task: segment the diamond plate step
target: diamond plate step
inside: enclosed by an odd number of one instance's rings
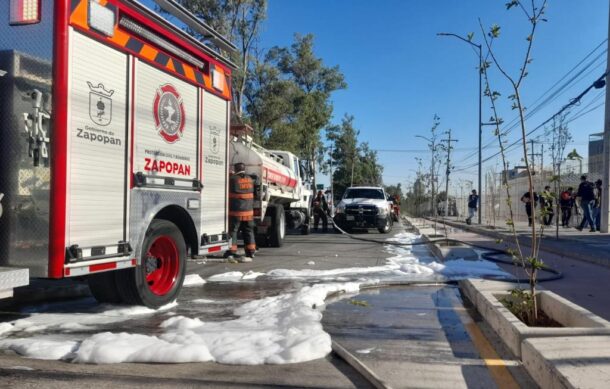
[[[12,297],[14,288],[27,285],[29,284],[29,270],[27,269],[7,267],[0,267],[0,298]]]

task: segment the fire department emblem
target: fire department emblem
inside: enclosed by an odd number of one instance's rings
[[[153,111],[156,129],[161,137],[168,143],[174,143],[181,138],[184,130],[185,120],[185,111],[182,98],[174,86],[170,84],[165,84],[157,89],[153,105]]]
[[[213,126],[211,127],[210,128],[210,139],[209,139],[211,147],[211,151],[215,154],[218,154],[220,150],[220,130]]]
[[[100,126],[106,126],[110,124],[112,119],[112,102],[111,97],[115,90],[107,90],[101,82],[95,87],[91,82],[87,81],[90,90],[89,97],[89,116],[94,123]]]

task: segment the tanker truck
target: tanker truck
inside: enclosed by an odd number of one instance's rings
[[[246,166],[246,173],[254,178],[258,189],[255,194],[254,207],[255,232],[256,242],[259,247],[278,247],[282,245],[287,229],[299,229],[302,234],[310,234],[311,204],[313,193],[310,176],[306,163],[289,151],[269,150],[253,142],[252,133],[252,128],[246,125],[232,125],[231,130],[231,141],[229,147],[229,160],[231,165],[242,161]]]

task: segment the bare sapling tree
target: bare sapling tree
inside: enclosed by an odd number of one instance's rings
[[[486,194],[487,192],[490,199],[488,202],[489,210],[488,209],[487,223],[492,225],[495,230],[496,227],[497,209],[496,209],[498,190],[496,186],[497,182],[496,178],[497,176],[497,164],[489,168],[486,176],[487,186]]]
[[[562,187],[561,184],[561,168],[564,157],[565,150],[567,145],[572,139],[572,137],[568,127],[565,123],[565,119],[568,113],[569,112],[563,112],[558,115],[554,116],[552,120],[552,126],[546,130],[546,135],[551,143],[551,157],[553,165],[553,176],[551,180],[554,184],[554,191],[557,196],[557,200],[555,203],[555,212],[557,216],[555,220],[556,234],[556,238],[559,239],[559,220],[561,216],[560,201],[559,202]]]
[[[488,55],[488,60],[481,64],[481,69],[484,73],[487,87],[485,93],[491,99],[494,113],[494,123],[496,123],[496,135],[499,141],[505,173],[507,169],[505,154],[506,150],[500,128],[502,121],[498,116],[495,106],[500,93],[489,88],[489,79],[487,73],[492,64],[509,83],[512,93],[507,97],[511,102],[511,108],[518,113],[518,122],[521,134],[521,143],[525,167],[527,175],[529,199],[532,211],[531,226],[531,246],[529,255],[525,255],[515,230],[512,209],[510,213],[510,218],[507,222],[512,229],[517,249],[513,255],[527,273],[529,282],[529,295],[523,293],[519,295],[528,299],[527,303],[530,308],[529,316],[535,323],[538,319],[538,308],[535,296],[538,271],[544,266],[539,257],[539,235],[537,229],[535,213],[535,200],[533,178],[533,173],[529,159],[527,146],[528,136],[526,125],[525,110],[521,94],[522,85],[528,74],[527,70],[532,61],[531,53],[536,30],[540,22],[547,21],[543,18],[547,1],[543,0],[540,5],[536,0],[532,0],[526,5],[524,1],[512,0],[506,3],[507,10],[515,8],[523,13],[529,23],[529,33],[526,38],[526,47],[521,66],[516,75],[511,75],[499,59],[493,47],[493,43],[500,37],[500,26],[495,24],[486,32],[480,19],[479,23]],[[504,184],[508,188],[507,177],[503,177]],[[509,209],[513,206],[509,203]]]
[[[500,153],[502,167],[501,180],[501,184],[506,193],[506,204],[509,216],[506,221],[515,243],[515,249],[509,250],[512,256],[514,261],[519,264],[528,274],[529,270],[526,264],[525,256],[516,230],[515,221],[515,212],[513,205],[510,185],[508,180],[509,164],[506,155],[507,151],[506,140],[507,132],[502,130],[501,125],[505,122],[499,115],[497,101],[501,94],[497,91],[491,89],[488,71],[491,65],[488,54],[484,61],[482,62],[480,71],[482,72],[484,83],[484,94],[490,101],[490,106],[492,114],[489,120],[494,126],[494,135],[497,139]]]
[[[416,135],[416,136],[425,140],[428,142],[427,146],[431,153],[430,168],[431,201],[431,212],[434,219],[434,228],[436,232],[437,216],[438,215],[436,202],[437,196],[437,191],[438,187],[436,184],[439,176],[441,165],[441,152],[444,150],[443,145],[439,138],[439,131],[440,119],[435,113],[433,119],[433,124],[430,130],[430,137],[426,137],[421,135]]]

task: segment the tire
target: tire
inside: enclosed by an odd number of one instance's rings
[[[259,247],[269,247],[269,243],[267,235],[263,234],[255,234],[255,242],[258,248]]]
[[[301,227],[301,231],[300,229],[302,235],[309,235],[311,232],[311,227],[309,223],[305,224],[304,223]]]
[[[128,304],[139,305],[144,305],[150,308],[157,308],[174,301],[177,297],[182,287],[185,275],[186,265],[186,246],[183,236],[176,225],[166,220],[155,219],[150,224],[143,241],[140,265],[133,268],[117,272],[116,282],[119,287],[119,292],[124,302]]]
[[[104,303],[119,304],[123,302],[123,300],[119,292],[119,289],[116,282],[116,275],[114,271],[104,272],[105,273],[94,274],[87,277],[87,281],[91,292],[95,299],[100,303]]]
[[[378,230],[381,233],[389,233],[392,229],[392,222],[391,217],[386,217],[386,221],[384,226],[383,227],[379,227]]]
[[[286,229],[285,220],[285,215],[283,205],[277,204],[269,209],[271,220],[271,227],[268,239],[269,247],[282,247]]]

